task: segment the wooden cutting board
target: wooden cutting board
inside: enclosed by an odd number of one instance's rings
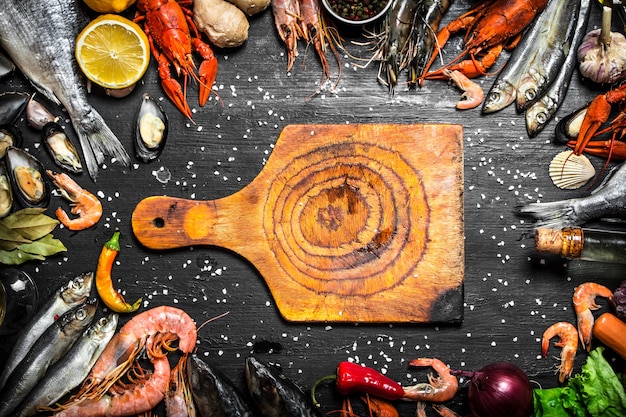
[[[243,256],[255,266],[267,284],[281,314],[286,320],[302,322],[314,321],[379,323],[456,322],[463,319],[464,252],[463,208],[463,133],[460,125],[416,125],[358,124],[354,125],[288,125],[281,133],[266,165],[252,183],[232,195],[212,201],[189,200],[164,196],[149,197],[139,202],[131,218],[134,235],[147,249],[170,249],[196,245],[210,245],[226,248]]]

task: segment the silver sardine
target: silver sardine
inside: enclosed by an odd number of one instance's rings
[[[577,57],[577,50],[579,44],[586,33],[585,29],[589,19],[591,7],[590,0],[580,0],[580,12],[577,21],[576,31],[572,39],[566,59],[556,78],[542,97],[528,108],[525,115],[527,132],[531,138],[539,133],[553,117],[565,98],[571,79],[573,73],[578,64]]]
[[[130,158],[123,146],[99,114],[88,102],[86,89],[82,75],[74,57],[75,47],[75,39],[88,22],[88,18],[81,0],[43,0],[39,1],[3,0],[0,10],[0,45],[10,56],[14,63],[41,93],[52,101],[66,108],[81,145],[87,167],[92,179],[96,179],[99,165],[104,162],[105,155],[116,159],[125,166],[130,165]]]
[[[44,377],[30,392],[15,412],[15,416],[23,417],[35,415],[38,408],[50,406],[56,402],[80,384],[87,376],[96,361],[116,331],[119,316],[115,312],[101,318],[89,327],[67,353],[59,361],[49,368]]]
[[[324,415],[318,408],[314,406],[302,390],[284,376],[276,366],[272,365],[265,365],[253,357],[247,357],[245,364],[245,371],[247,386],[253,402],[263,417],[323,417]]]
[[[527,204],[519,209],[520,214],[532,217],[536,222],[537,227],[558,228],[573,226],[580,226],[592,220],[605,219],[617,219],[626,220],[626,161],[607,176],[603,183],[599,186],[588,196],[552,202]]]
[[[553,82],[562,67],[571,48],[571,41],[577,27],[577,17],[581,6],[580,1],[564,0],[551,0],[537,20],[537,24],[542,32],[537,44],[538,52],[528,64],[525,73],[521,76],[516,96],[517,111],[523,111],[542,96]]]
[[[5,384],[10,374],[26,355],[35,342],[46,330],[51,324],[70,309],[85,302],[89,296],[92,290],[93,280],[93,272],[88,272],[80,275],[72,279],[58,289],[54,293],[43,306],[38,309],[36,313],[26,326],[21,330],[13,347],[7,359],[0,375],[0,391]]]
[[[43,377],[49,367],[60,360],[78,339],[83,332],[92,322],[97,308],[97,300],[93,298],[88,300],[83,304],[68,311],[50,326],[35,343],[25,357],[10,375],[3,389],[0,393],[0,417],[12,416],[14,410]]]

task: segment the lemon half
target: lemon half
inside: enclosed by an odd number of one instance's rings
[[[135,3],[135,0],[84,0],[84,3],[91,9],[99,13],[120,13],[128,8]]]
[[[150,60],[150,49],[147,37],[140,26],[130,20],[115,14],[106,14],[98,17],[89,23],[77,37],[75,55],[79,66],[87,78],[93,82],[105,88],[114,89],[126,88],[133,85],[139,81],[147,70]]]

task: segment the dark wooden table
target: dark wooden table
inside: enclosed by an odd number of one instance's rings
[[[553,185],[547,174],[550,159],[564,147],[553,144],[555,120],[535,138],[527,136],[523,115],[515,113],[514,105],[492,115],[482,115],[479,108],[462,112],[453,108],[461,92],[444,82],[427,82],[422,89],[410,91],[401,85],[393,96],[377,80],[377,64],[361,68],[361,62],[342,54],[342,76],[336,92],[325,90],[315,96],[321,70],[313,50],[299,46],[300,53],[291,73],[287,74],[285,51],[276,34],[270,10],[250,19],[249,39],[241,48],[215,51],[220,62],[216,85],[224,105],[213,97],[202,109],[196,105],[197,86],[189,87],[189,100],[194,110],[195,125],[186,120],[163,95],[154,61],[140,84],[127,98],[114,99],[94,90],[90,99],[131,153],[133,115],[144,91],[161,100],[170,120],[170,135],[166,148],[158,160],[145,164],[134,158],[129,169],[108,160],[95,184],[85,174],[76,180],[102,200],[104,213],[100,222],[90,230],[75,232],[57,228],[55,234],[68,248],[67,252],[42,262],[29,262],[21,267],[37,281],[42,303],[64,280],[95,268],[100,249],[116,229],[121,231],[122,250],[113,271],[115,286],[122,289],[129,302],[143,296],[145,308],[168,304],[184,309],[199,323],[226,312],[226,316],[207,325],[199,331],[198,353],[243,387],[243,361],[248,354],[283,364],[284,374],[306,390],[322,375],[333,373],[339,360],[356,360],[383,371],[403,384],[425,382],[428,370],[408,369],[408,360],[417,357],[437,357],[455,369],[476,370],[493,361],[509,361],[518,365],[541,387],[558,386],[555,370],[559,349],[552,348],[548,358],[541,358],[540,343],[542,332],[556,321],[576,322],[571,300],[573,287],[589,279],[615,288],[622,277],[618,269],[604,265],[572,263],[534,253],[531,224],[516,216],[515,207],[533,201],[551,201],[581,195],[581,191],[562,191]],[[283,127],[298,123],[449,123],[463,125],[465,153],[465,299],[463,323],[421,325],[383,324],[291,323],[282,319],[264,282],[253,266],[240,256],[215,247],[197,247],[168,251],[148,251],[133,236],[130,217],[137,203],[147,196],[164,195],[207,201],[231,195],[250,183],[264,166]],[[599,92],[582,83],[576,71],[566,100],[556,116],[562,117],[587,102]],[[49,167],[53,166],[35,131],[20,120],[28,149]],[[355,57],[370,57],[370,46],[358,46],[350,40],[365,40],[358,31],[347,31],[345,46]],[[19,72],[0,81],[0,91],[32,91]],[[459,413],[468,413],[465,388],[448,405]],[[327,390],[322,393],[324,411],[336,410],[338,403]],[[457,1],[446,16],[445,22],[467,8],[468,1]],[[414,415],[414,404],[399,404],[402,416]],[[1,342],[0,351],[5,354],[13,343],[11,337]],[[68,206],[60,197],[52,198],[50,213],[59,205]],[[487,92],[494,76],[477,80]],[[591,26],[599,22],[599,8],[594,7]],[[575,372],[586,358],[579,348]],[[160,171],[170,172],[170,180],[160,181]],[[594,158],[594,164],[600,168],[602,161]]]

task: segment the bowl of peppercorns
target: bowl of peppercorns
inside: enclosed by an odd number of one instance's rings
[[[337,20],[343,23],[351,25],[362,25],[370,23],[385,15],[391,6],[392,0],[322,0],[322,4],[330,15]]]

